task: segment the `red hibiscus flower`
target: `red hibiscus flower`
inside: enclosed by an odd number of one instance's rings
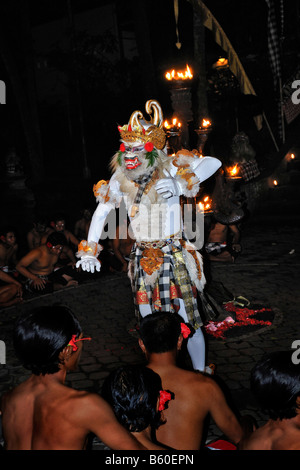
[[[183,336],[183,338],[187,338],[191,332],[189,328],[183,323],[181,323],[181,332]]]
[[[165,404],[172,399],[171,393],[164,390],[162,390],[158,393],[160,393],[159,402],[159,411],[163,411],[165,408]]]
[[[146,142],[144,146],[144,147],[147,152],[151,152],[152,151],[154,147],[153,143],[149,142]]]
[[[120,151],[123,152],[125,152],[125,147],[124,143],[121,143],[120,147]]]

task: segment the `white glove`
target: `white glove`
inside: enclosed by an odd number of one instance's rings
[[[81,266],[83,270],[89,272],[94,273],[95,269],[96,267],[96,269],[99,273],[101,268],[101,264],[100,262],[96,257],[89,255],[84,255],[78,262],[77,260],[76,266],[77,268]]]
[[[158,181],[155,186],[156,191],[164,198],[169,198],[173,196],[180,196],[182,192],[179,184],[170,174],[165,168],[163,171],[167,178],[163,178]]]

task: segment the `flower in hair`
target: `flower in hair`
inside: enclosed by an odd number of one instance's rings
[[[119,151],[120,150],[121,152],[125,152],[125,147],[124,143],[121,143]]]
[[[172,399],[172,397],[171,393],[165,390],[161,390],[159,393],[159,411],[163,411],[165,408],[165,404]]]
[[[76,339],[76,335],[72,335],[72,339],[69,341],[68,346],[71,346],[74,352],[78,350],[78,346],[75,343],[79,341],[90,340],[92,339],[90,337],[84,338],[82,338]]]
[[[183,336],[184,339],[185,337],[185,339],[190,335],[191,331],[184,323],[181,323],[181,332]]]

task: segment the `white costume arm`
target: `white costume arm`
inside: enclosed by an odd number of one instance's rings
[[[175,196],[185,195],[190,197],[196,194],[188,194],[185,187],[187,183],[183,183],[182,177],[176,175],[177,169],[172,163],[168,170],[164,169],[165,178],[160,179],[155,186],[156,191],[164,198],[168,199],[169,198]],[[189,163],[191,171],[194,173],[194,185],[197,181],[197,186],[215,173],[222,165],[221,161],[214,157],[204,157],[200,158],[189,158]],[[198,192],[199,188],[195,190]]]
[[[220,160],[214,157],[206,156],[207,157],[198,158],[194,160],[192,160],[191,165],[191,167],[193,171],[201,183],[207,179],[211,176],[221,167],[222,163]]]

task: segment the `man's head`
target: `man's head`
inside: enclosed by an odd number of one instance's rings
[[[58,254],[60,253],[65,245],[67,245],[67,241],[65,236],[63,233],[59,232],[52,232],[47,238],[47,246],[53,253]]]
[[[53,222],[51,222],[51,226],[58,232],[62,232],[65,230],[66,226],[66,218],[64,214],[60,213],[59,213],[55,215]]]
[[[102,395],[111,405],[118,420],[123,426],[131,432],[141,432],[149,426],[155,429],[162,423],[160,414],[158,409],[160,393],[162,389],[162,385],[160,376],[150,369],[143,366],[134,365],[121,367],[110,374],[103,384]]]
[[[77,319],[70,309],[64,306],[54,305],[52,306],[44,306],[37,308],[26,314],[20,317],[15,326],[13,341],[16,354],[25,368],[29,369],[35,375],[42,375],[55,373],[59,371],[64,360],[61,354],[65,351],[72,354],[73,348],[69,344],[71,340],[81,335],[81,327]]]
[[[12,227],[8,227],[3,231],[3,235],[1,235],[1,240],[8,245],[13,246],[16,244],[17,237],[16,232],[16,230]]]
[[[178,314],[172,313],[161,313],[159,312],[148,315],[141,320],[139,332],[140,336],[140,344],[141,348],[150,354],[153,353],[162,353],[171,351],[175,351],[181,347],[182,340],[181,327],[183,320]]]
[[[297,365],[292,362],[292,351],[281,351],[265,355],[255,366],[252,370],[250,380],[252,393],[263,410],[267,411],[271,419],[289,419],[294,417],[299,413],[300,377],[300,365]]]

